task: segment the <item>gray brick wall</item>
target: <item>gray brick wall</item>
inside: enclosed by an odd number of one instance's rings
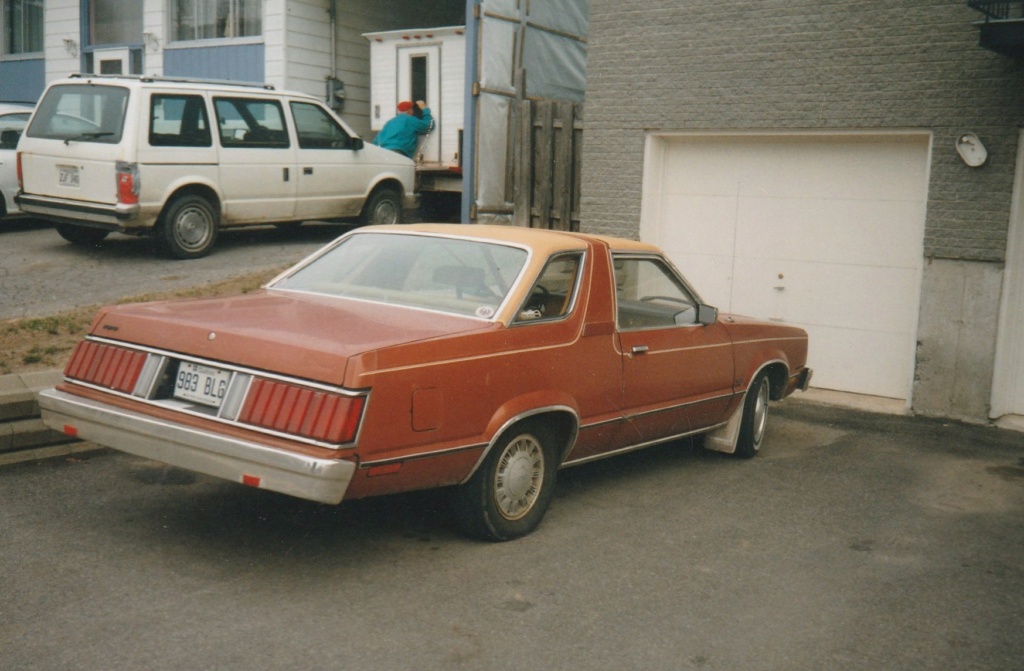
[[[636,237],[640,212],[645,133],[652,131],[748,130],[928,130],[934,134],[925,243],[927,257],[1000,262],[1004,257],[1019,130],[1024,121],[1024,66],[979,47],[975,22],[982,17],[962,0],[765,0],[738,2],[639,0],[591,0],[586,124],[583,161],[582,226],[588,231]],[[955,152],[954,139],[966,131],[977,133],[989,150],[989,162],[979,170],[966,167]]]

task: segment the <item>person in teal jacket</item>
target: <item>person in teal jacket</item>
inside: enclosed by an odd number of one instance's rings
[[[401,101],[397,107],[398,114],[386,123],[373,142],[377,146],[400,153],[410,158],[414,158],[420,135],[426,134],[433,127],[433,121],[430,111],[426,106],[424,101],[420,100],[414,104],[409,101]]]

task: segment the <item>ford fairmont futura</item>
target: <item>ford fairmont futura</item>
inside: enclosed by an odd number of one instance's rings
[[[724,314],[705,304],[658,248],[638,242],[599,236],[507,227],[444,225],[362,227],[344,235],[250,295],[126,305],[103,308],[74,352],[59,385],[40,394],[44,422],[60,431],[116,449],[243,484],[325,503],[427,488],[450,487],[456,521],[467,535],[492,540],[510,540],[535,530],[551,503],[557,469],[700,433],[706,447],[749,459],[761,449],[770,403],[808,386],[807,335],[801,328]]]

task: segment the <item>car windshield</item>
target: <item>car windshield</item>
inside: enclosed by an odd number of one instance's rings
[[[275,283],[272,288],[321,294],[431,310],[486,319],[493,318],[519,276],[528,259],[528,251],[518,247],[487,241],[431,235],[365,232],[352,234],[305,266]]]
[[[129,91],[125,87],[99,86],[84,84],[56,85],[48,91],[42,100],[27,132],[29,137],[63,140],[67,142],[92,142],[116,144],[121,140]]]

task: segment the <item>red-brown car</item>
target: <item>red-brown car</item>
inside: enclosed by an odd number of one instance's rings
[[[249,296],[129,305],[103,308],[72,356],[61,384],[40,394],[43,418],[50,427],[117,449],[211,475],[324,503],[426,488],[453,486],[455,510],[463,530],[475,536],[506,541],[537,527],[550,502],[557,469],[693,434],[703,434],[706,447],[750,458],[758,452],[765,430],[769,399],[779,399],[808,384],[807,335],[800,328],[723,315],[705,304],[657,248],[629,240],[508,227],[422,225],[362,228],[345,235]]]

